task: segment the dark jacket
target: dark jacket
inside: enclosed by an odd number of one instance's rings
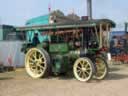
[[[38,38],[39,37],[34,37],[32,41],[33,46],[37,46],[40,42]]]

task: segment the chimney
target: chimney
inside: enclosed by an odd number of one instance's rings
[[[92,18],[92,0],[87,0],[87,15],[89,20],[93,19]]]
[[[128,23],[126,21],[125,26],[125,31],[127,34],[128,30]]]

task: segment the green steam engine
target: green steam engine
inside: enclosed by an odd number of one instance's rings
[[[115,27],[115,23],[113,21],[106,19],[101,19],[97,20],[93,20],[81,21],[82,20],[77,21],[61,23],[57,23],[45,25],[32,26],[22,27],[16,27],[17,31],[21,32],[33,31],[38,30],[40,35],[43,37],[44,36],[48,38],[34,46],[32,42],[31,42],[23,44],[22,48],[22,52],[26,53],[25,60],[25,67],[28,74],[33,78],[39,78],[47,76],[51,74],[52,73],[56,75],[58,75],[62,73],[64,74],[68,72],[73,72],[75,78],[80,81],[86,81],[90,80],[93,76],[97,79],[103,79],[107,76],[108,72],[108,68],[107,61],[104,55],[103,54],[109,52],[109,34],[111,30],[112,27]]]

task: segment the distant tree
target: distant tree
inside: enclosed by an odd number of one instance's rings
[[[63,12],[59,10],[56,10],[52,12],[51,15],[62,16],[64,16],[64,13]]]
[[[78,20],[80,20],[80,17],[77,15],[73,13],[69,14],[66,16],[71,19]]]

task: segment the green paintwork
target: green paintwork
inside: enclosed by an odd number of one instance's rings
[[[50,44],[49,47],[49,52],[54,53],[67,53],[69,50],[68,44],[66,43],[61,43],[59,44]]]
[[[64,73],[67,72],[69,64],[69,61],[67,56],[61,55],[54,55],[52,56],[53,58],[54,63],[52,67],[52,71],[56,74],[60,73]]]
[[[88,51],[88,53],[93,54],[94,54],[100,49],[96,48],[89,48]]]

